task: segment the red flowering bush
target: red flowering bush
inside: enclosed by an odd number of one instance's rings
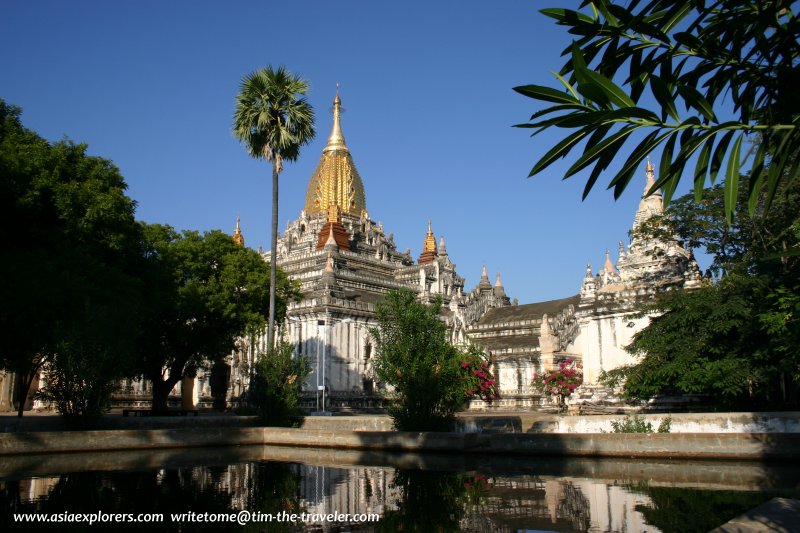
[[[486,476],[478,474],[478,475],[467,477],[464,483],[465,495],[468,503],[475,505],[479,505],[482,499],[490,494],[493,484]]]
[[[543,393],[559,398],[559,403],[563,403],[563,400],[574,392],[577,387],[581,385],[583,380],[582,369],[582,363],[569,358],[559,363],[558,368],[541,374],[535,373],[532,384],[533,388]]]
[[[461,370],[464,376],[465,396],[467,400],[475,398],[490,401],[499,398],[499,392],[496,379],[491,369],[493,362],[491,354],[488,357],[477,348],[471,347],[464,352],[461,364]]]

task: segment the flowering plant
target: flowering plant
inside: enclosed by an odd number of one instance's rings
[[[563,403],[564,399],[572,394],[577,387],[581,385],[583,380],[582,369],[582,364],[569,357],[564,361],[560,362],[556,369],[542,373],[543,374],[534,373],[534,378],[532,384],[533,388],[552,396],[557,396],[559,399],[559,403]]]
[[[488,496],[494,484],[485,476],[479,474],[477,475],[466,478],[464,485],[467,501],[473,505],[477,505],[481,503],[482,498]]]
[[[466,399],[478,398],[489,401],[499,398],[499,393],[496,379],[491,369],[493,363],[493,359],[491,354],[487,357],[477,348],[471,346],[463,355],[461,363],[461,371],[464,376],[465,390],[464,389]]]

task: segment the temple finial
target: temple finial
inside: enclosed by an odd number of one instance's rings
[[[644,196],[647,196],[655,184],[654,167],[648,155],[645,169],[646,171],[646,183],[645,187]]]
[[[336,150],[349,151],[346,144],[341,128],[341,99],[339,95],[339,85],[337,82],[337,91],[334,99],[333,120],[333,127],[326,146],[323,152],[334,151]]]
[[[487,289],[491,289],[492,287],[491,283],[489,280],[486,265],[483,263],[481,276],[478,284],[478,288],[482,290]]]
[[[613,273],[615,270],[614,266],[610,258],[610,252],[608,248],[606,251],[605,257],[604,270],[607,272]]]
[[[420,259],[426,262],[430,259],[432,259],[432,254],[434,255],[438,253],[438,250],[436,244],[436,240],[432,230],[432,222],[429,218],[427,232],[424,241],[423,249],[423,253]]]
[[[240,223],[240,218],[237,214],[236,224],[233,236],[233,240],[236,245],[240,246],[244,246],[244,238],[241,232]]]

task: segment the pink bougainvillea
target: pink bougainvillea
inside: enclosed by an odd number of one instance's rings
[[[547,371],[541,374],[535,373],[532,385],[534,388],[545,394],[558,397],[561,399],[568,397],[574,392],[576,388],[582,384],[582,364],[569,357],[564,361],[560,362],[557,368],[553,370]]]
[[[465,378],[465,396],[467,400],[475,398],[489,401],[499,398],[499,393],[496,379],[492,372],[491,367],[493,360],[491,353],[488,358],[482,353],[476,350],[471,350],[464,354],[464,359],[461,363],[461,368]]]

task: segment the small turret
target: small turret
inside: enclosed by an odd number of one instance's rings
[[[594,300],[596,295],[596,282],[595,278],[592,273],[591,265],[587,262],[586,274],[582,285],[580,295],[582,300]]]
[[[496,281],[493,289],[496,297],[500,298],[504,298],[506,295],[499,271],[496,275]]]
[[[492,286],[489,280],[485,263],[482,268],[482,272],[480,280],[478,286],[480,290],[488,289],[492,289]]]

